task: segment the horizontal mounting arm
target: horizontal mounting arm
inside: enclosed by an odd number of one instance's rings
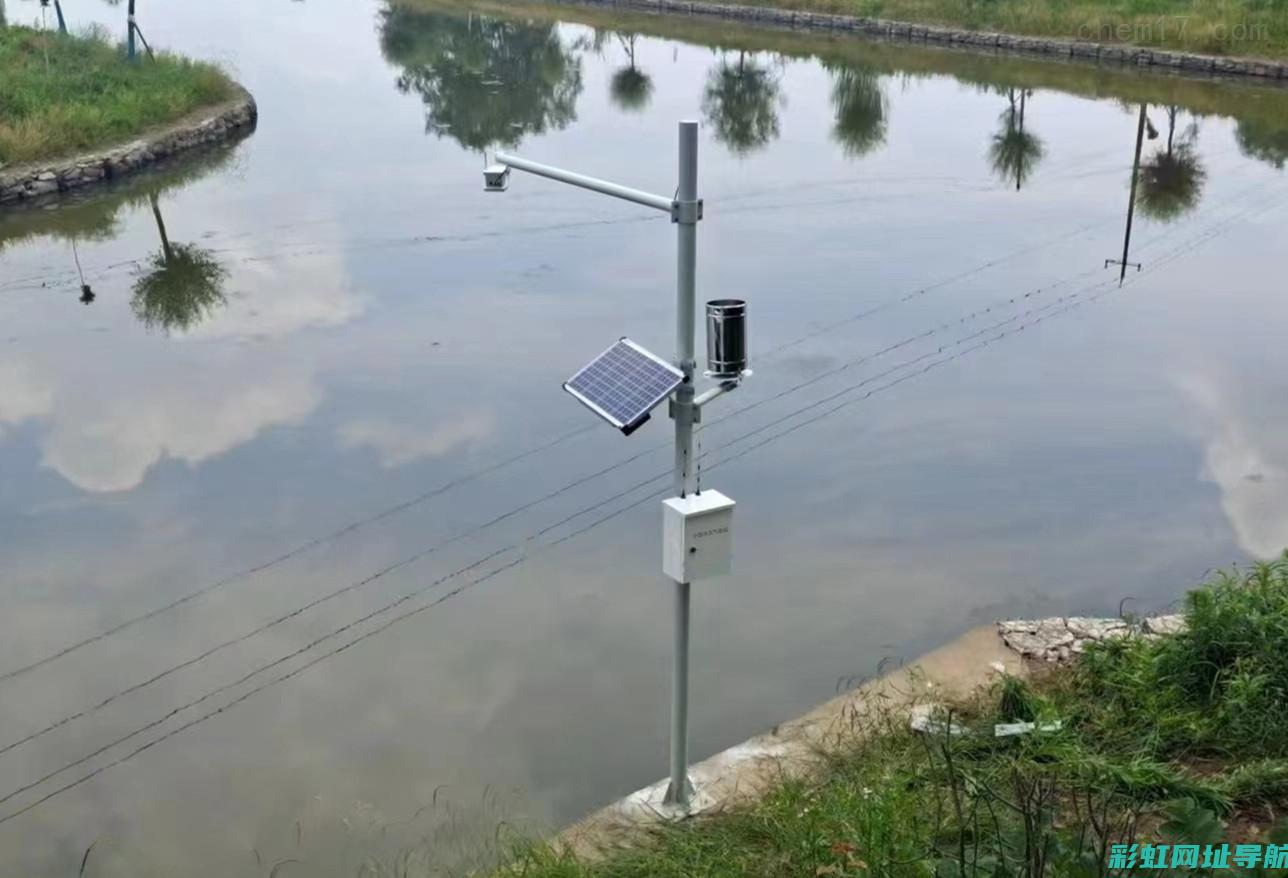
[[[694,406],[700,408],[710,402],[722,395],[735,389],[739,386],[738,381],[727,380],[707,390],[696,397],[693,401]]]
[[[535,162],[502,152],[497,152],[494,159],[499,163],[509,167],[639,204],[665,212],[674,216],[678,206],[674,199],[653,194]]]

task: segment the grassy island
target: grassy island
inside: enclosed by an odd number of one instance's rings
[[[232,97],[236,87],[230,78],[213,64],[192,61],[163,51],[131,63],[122,47],[100,32],[70,35],[18,26],[0,27],[0,162],[0,166],[55,159],[111,145],[135,137],[151,127],[173,122],[198,109]]]

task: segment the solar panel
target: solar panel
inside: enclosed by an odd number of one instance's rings
[[[579,371],[562,386],[566,390],[598,415],[628,435],[649,418],[649,412],[679,386],[684,377],[681,371],[628,339],[623,338]]]

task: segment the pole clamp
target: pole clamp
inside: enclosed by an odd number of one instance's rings
[[[703,219],[703,199],[690,202],[684,202],[674,199],[671,206],[671,217],[673,223],[694,224]]]
[[[701,407],[690,403],[690,410],[691,416],[689,421],[693,424],[701,424]],[[668,399],[668,415],[671,420],[675,420],[677,416],[677,404],[674,398]]]

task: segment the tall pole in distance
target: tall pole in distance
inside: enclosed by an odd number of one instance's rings
[[[136,60],[135,14],[135,0],[129,0],[127,11],[127,48],[128,59],[132,61]]]
[[[693,489],[696,463],[693,452],[693,414],[695,355],[697,182],[698,122],[682,120],[679,124],[679,183],[677,193],[677,307],[676,366],[684,373],[684,381],[676,391],[674,400],[675,440],[674,492],[677,497],[687,496]],[[688,778],[688,711],[690,583],[675,583],[673,686],[671,727],[670,781],[665,798],[666,803],[687,807],[692,792]]]

